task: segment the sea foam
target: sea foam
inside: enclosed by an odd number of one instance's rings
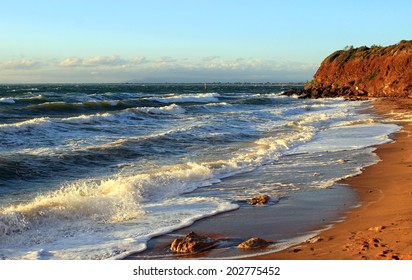
[[[163,103],[187,103],[191,102],[196,103],[201,103],[218,102],[219,100],[220,94],[216,93],[205,93],[203,94],[186,94],[174,95],[162,97],[152,97],[148,98],[148,99],[157,101]]]

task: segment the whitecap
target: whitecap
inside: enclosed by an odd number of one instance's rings
[[[218,102],[219,100],[220,94],[216,93],[200,93],[198,94],[186,94],[174,95],[162,97],[154,97],[148,98],[146,99],[157,101],[163,103],[188,103],[192,102],[197,103],[201,103]]]
[[[0,98],[0,103],[13,104],[16,102],[14,99],[10,98]]]
[[[39,118],[36,118],[20,122],[9,124],[0,124],[0,133],[17,133],[31,130],[37,127],[43,127],[47,126],[51,124],[51,119],[47,117],[43,117]]]
[[[172,104],[167,106],[161,107],[142,107],[135,109],[146,113],[152,114],[169,115],[178,115],[183,114],[187,111],[185,109],[180,106],[175,104]]]

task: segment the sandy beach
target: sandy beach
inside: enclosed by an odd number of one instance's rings
[[[411,134],[412,124],[405,119],[412,106],[412,101],[403,99],[386,100],[375,100],[374,105],[378,112],[389,118],[394,117],[402,121],[403,129],[395,135],[395,142],[379,146],[376,151],[381,160],[378,164],[366,168],[361,175],[347,179],[343,183],[348,184],[359,193],[362,206],[347,213],[345,220],[322,232],[313,241],[318,240],[312,243],[308,242],[297,245],[276,253],[256,257],[253,259],[284,259],[288,260],[299,259],[339,260],[346,259],[372,259],[376,260],[387,259],[412,259],[412,142]]]
[[[409,112],[412,107],[412,100],[394,99],[378,99],[374,101],[375,110],[389,121],[397,123],[404,127],[394,137],[394,142],[378,146],[376,152],[382,161],[365,169],[362,174],[342,181],[329,189],[312,194],[306,193],[290,198],[274,207],[247,207],[196,222],[191,226],[151,240],[148,244],[148,250],[142,254],[132,255],[126,259],[173,259],[182,257],[168,252],[168,248],[173,239],[193,231],[199,234],[221,239],[227,248],[216,248],[199,254],[183,257],[196,258],[217,258],[238,257],[245,253],[254,255],[249,259],[282,259],[289,260],[300,259],[307,260],[380,259],[412,259],[412,182],[412,139],[410,135],[412,128]],[[311,241],[304,241],[275,253],[263,254],[263,251],[245,252],[234,248],[237,243],[250,237],[257,236],[274,242],[281,239],[282,233],[278,228],[287,228],[289,233],[292,226],[298,235],[308,231]],[[361,205],[346,212],[349,206]],[[288,217],[301,217],[290,222]],[[313,237],[313,232],[320,230],[319,234]],[[278,236],[272,232],[276,226]],[[325,230],[325,225],[334,225]]]

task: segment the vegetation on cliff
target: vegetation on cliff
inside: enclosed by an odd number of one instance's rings
[[[385,47],[375,45],[370,47],[363,46],[358,48],[351,46],[347,47],[343,50],[336,51],[324,59],[315,75],[313,80],[305,85],[305,89],[299,93],[309,97],[328,97],[343,96],[353,98],[382,97],[408,97],[412,98],[412,41],[403,40],[397,44]]]

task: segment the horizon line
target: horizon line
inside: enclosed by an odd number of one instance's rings
[[[160,85],[165,84],[163,85],[170,84],[184,84],[193,85],[197,84],[202,85],[206,84],[235,85],[249,84],[252,85],[301,85],[308,83],[308,81],[302,82],[304,81],[288,82],[131,82],[125,81],[127,82],[0,82],[0,85],[32,85],[37,84],[37,85],[60,84],[87,84],[91,85],[102,84],[127,84],[131,85],[135,84],[138,85],[153,84]]]

